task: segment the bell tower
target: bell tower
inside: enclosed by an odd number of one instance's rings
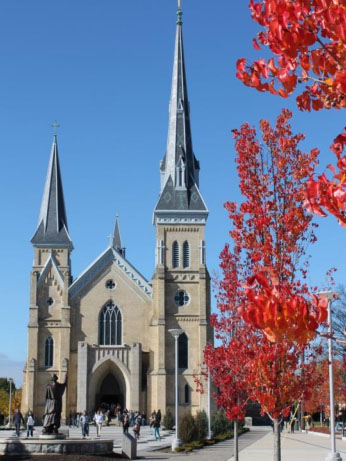
[[[210,310],[210,279],[206,264],[205,226],[209,212],[199,189],[199,174],[200,166],[192,147],[189,104],[186,80],[182,31],[182,11],[179,4],[177,15],[176,34],[171,94],[169,108],[169,121],[166,153],[160,165],[161,185],[160,195],[154,211],[154,224],[156,228],[156,265],[153,280],[153,313],[152,326],[153,350],[160,351],[154,357],[150,376],[152,392],[151,396],[150,409],[174,407],[174,372],[175,368],[174,339],[167,330],[179,328],[184,331],[179,338],[179,404],[181,408],[189,409],[194,413],[198,410],[207,408],[207,396],[195,391],[194,375],[200,375],[204,347],[213,340],[213,331],[209,324]]]
[[[71,269],[70,256],[73,246],[68,231],[58,152],[57,135],[54,134],[37,229],[31,241],[34,248],[34,259],[31,273],[29,318],[28,331],[28,354],[24,374],[22,412],[32,410],[37,418],[41,418],[43,413],[45,400],[43,389],[54,372],[58,375],[60,381],[64,381],[68,368],[70,353],[70,308],[68,304],[68,289],[71,279]],[[64,393],[62,417],[66,416],[67,395]]]

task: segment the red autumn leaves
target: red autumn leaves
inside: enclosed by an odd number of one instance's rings
[[[346,214],[345,210],[346,196],[346,157],[342,155],[346,142],[346,127],[344,132],[336,137],[330,148],[337,157],[337,172],[333,166],[327,166],[333,173],[333,179],[329,180],[324,172],[315,180],[312,176],[308,182],[306,194],[306,200],[305,205],[311,212],[326,218],[328,212],[336,217],[341,226],[346,227]]]
[[[240,180],[240,190],[245,199],[239,208],[232,202],[226,204],[233,227],[230,234],[233,239],[235,254],[242,254],[248,261],[243,303],[239,308],[245,321],[262,331],[271,342],[284,340],[305,344],[313,338],[320,323],[326,320],[326,304],[324,300],[309,296],[307,286],[296,281],[297,263],[304,253],[305,242],[313,243],[316,239],[311,228],[311,216],[303,206],[307,181],[313,173],[317,160],[318,150],[314,149],[307,153],[301,152],[298,147],[299,142],[304,139],[304,135],[293,135],[289,123],[292,114],[284,109],[277,119],[276,126],[272,128],[267,120],[261,121],[262,142],[257,139],[255,129],[251,129],[248,124],[242,125],[241,130],[233,130],[236,141],[238,172]]]
[[[274,56],[267,60],[262,58],[248,65],[243,57],[237,61],[237,76],[243,83],[260,91],[267,91],[287,98],[296,88],[298,83],[305,84],[304,89],[297,97],[298,107],[302,110],[319,110],[323,108],[346,108],[346,0],[340,0],[276,0],[250,0],[250,8],[252,19],[263,28],[252,41],[255,49],[260,50],[262,46],[268,47]]]
[[[269,341],[273,342],[285,340],[291,342],[295,341],[302,344],[308,343],[315,335],[317,330],[321,323],[327,321],[327,299],[323,297],[313,296],[312,301],[302,296],[291,293],[281,293],[272,278],[271,284],[263,274],[259,273],[247,279],[248,286],[246,290],[248,303],[245,308],[241,308],[242,318],[254,327],[263,331]]]

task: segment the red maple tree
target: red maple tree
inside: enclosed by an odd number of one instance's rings
[[[318,362],[314,371],[315,379],[317,384],[313,387],[310,398],[305,404],[305,410],[311,414],[320,412],[322,421],[322,414],[324,413],[326,417],[330,417],[330,398],[328,374],[329,363],[328,359],[323,359]],[[334,386],[334,392],[335,404],[339,411],[345,408],[346,400],[345,366],[342,360],[334,359],[333,362]]]
[[[307,269],[303,260],[306,245],[315,241],[310,215],[303,205],[305,197],[306,182],[313,172],[317,161],[318,150],[314,149],[308,153],[301,152],[298,146],[304,135],[293,135],[289,122],[292,115],[288,110],[283,110],[272,128],[267,120],[260,121],[262,139],[258,141],[256,129],[244,124],[234,132],[237,155],[236,159],[241,192],[245,200],[238,206],[233,202],[227,202],[225,206],[233,224],[231,232],[232,248],[227,244],[220,256],[223,277],[219,284],[218,308],[221,314],[212,318],[217,337],[223,344],[219,347],[209,346],[205,352],[205,360],[212,374],[212,378],[218,389],[217,400],[232,420],[244,416],[244,408],[249,398],[260,403],[263,413],[268,413],[272,417],[276,433],[276,459],[281,460],[279,421],[289,413],[293,402],[308,397],[313,377],[314,352],[307,344],[314,336],[319,325],[326,317],[326,305],[316,297],[309,298],[309,289],[304,281]],[[303,351],[311,357],[305,363],[302,359]]]
[[[346,0],[297,0],[293,2],[289,0],[251,0],[249,5],[252,19],[260,25],[262,29],[253,40],[254,49],[260,50],[261,46],[268,47],[272,55],[269,59],[261,58],[248,65],[243,57],[237,61],[237,77],[247,85],[263,92],[267,91],[285,98],[292,94],[299,83],[306,83],[305,88],[297,97],[298,107],[302,110],[319,110],[323,108],[346,108]]]

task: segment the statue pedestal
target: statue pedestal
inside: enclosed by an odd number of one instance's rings
[[[109,439],[93,439],[66,439],[62,433],[62,438],[57,438],[60,434],[43,434],[37,438],[23,439],[18,438],[14,439],[10,438],[6,439],[0,439],[0,455],[6,455],[6,459],[10,459],[11,456],[41,454],[39,455],[50,454],[68,454],[105,455],[112,454],[114,441]]]
[[[41,434],[39,437],[40,440],[61,440],[66,439],[66,435],[61,433],[57,433],[59,434]]]

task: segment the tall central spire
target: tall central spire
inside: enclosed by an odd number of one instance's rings
[[[184,52],[182,30],[182,13],[179,0],[177,13],[175,45],[171,93],[170,98],[168,132],[166,153],[160,165],[161,181],[161,194],[155,209],[155,215],[160,211],[191,211],[206,212],[207,208],[199,192],[199,163],[193,152],[190,121],[190,112],[186,79]]]
[[[194,155],[192,145],[190,121],[189,105],[186,78],[183,41],[182,32],[182,11],[178,6],[174,59],[171,93],[169,108],[169,122],[166,154],[161,166],[162,174],[162,189],[170,176],[177,187],[189,187],[194,183],[198,183],[198,174],[195,173],[199,168],[198,162]],[[183,170],[184,175],[179,177],[179,168],[177,167],[180,162],[180,170]]]

